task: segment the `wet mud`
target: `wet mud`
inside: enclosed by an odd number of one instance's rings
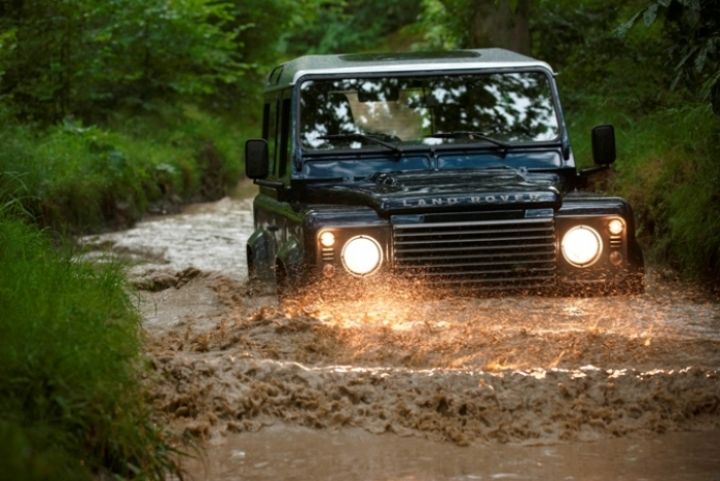
[[[132,230],[84,239],[97,256],[121,256],[131,262],[128,275],[136,287],[147,334],[147,353],[154,370],[148,381],[156,411],[178,436],[191,435],[214,442],[290,426],[341,432],[348,430],[464,446],[506,443],[526,445],[616,439],[656,439],[660,434],[684,431],[720,432],[720,305],[717,298],[657,270],[650,271],[645,295],[592,298],[545,297],[445,298],[431,295],[416,286],[379,283],[366,289],[362,296],[320,290],[279,305],[270,289],[247,285],[245,277],[245,240],[251,233],[250,201],[225,199],[217,203],[197,206],[176,216],[151,219]]]

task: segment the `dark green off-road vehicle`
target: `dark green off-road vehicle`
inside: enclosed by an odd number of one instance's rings
[[[417,280],[432,288],[504,291],[609,293],[642,291],[643,257],[635,238],[632,208],[621,198],[581,191],[588,177],[615,162],[615,142],[613,126],[601,125],[591,131],[595,168],[577,171],[552,69],[546,63],[505,50],[489,49],[430,53],[305,56],[276,67],[269,76],[265,92],[262,139],[250,139],[246,145],[246,170],[260,189],[254,201],[255,231],[246,244],[250,278],[277,282],[282,292],[294,286],[313,286],[319,280],[361,284],[391,277]]]

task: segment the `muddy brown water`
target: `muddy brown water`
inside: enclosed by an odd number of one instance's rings
[[[250,291],[245,281],[245,242],[252,229],[251,201],[227,198],[215,203],[192,205],[179,214],[148,219],[129,230],[81,239],[92,248],[87,257],[120,256],[128,262],[128,277],[138,288],[137,300],[147,334],[147,352],[155,370],[147,381],[158,413],[177,438],[189,435],[206,441],[206,462],[192,461],[187,466],[196,479],[408,479],[657,479],[720,480],[720,305],[716,298],[651,269],[645,295],[589,298],[506,297],[502,298],[436,298],[411,285],[377,283],[360,297],[322,291],[278,306],[271,292]]]
[[[191,471],[200,479],[231,481],[242,479],[257,481],[263,480],[416,481],[528,480],[541,481],[582,481],[633,480],[676,481],[695,480],[718,481],[720,470],[717,445],[720,440],[720,432],[698,433],[674,433],[655,436],[651,439],[620,438],[603,440],[592,443],[569,443],[529,446],[499,444],[464,447],[416,438],[400,438],[391,434],[374,435],[358,429],[347,429],[327,432],[289,426],[274,426],[262,431],[208,443],[206,454],[190,462]]]

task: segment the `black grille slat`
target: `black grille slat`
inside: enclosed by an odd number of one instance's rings
[[[546,288],[548,283],[554,281],[555,275],[531,276],[522,276],[510,275],[508,276],[501,276],[480,278],[476,277],[464,276],[422,277],[429,285],[475,285],[496,286],[496,287],[525,289],[531,284],[544,284]]]
[[[410,262],[417,263],[438,260],[442,260],[485,259],[490,257],[486,254],[482,253],[471,255],[466,255],[462,253],[451,255],[444,255],[438,252],[422,256],[411,256],[407,257],[402,253],[396,252],[396,267],[400,267],[403,263]],[[494,254],[491,258],[507,258],[520,260],[525,257],[543,257],[552,256],[552,259],[547,259],[554,261],[555,255],[553,250],[546,249],[542,251],[531,251],[525,250],[522,252],[507,252]]]
[[[394,245],[416,245],[439,244],[467,243],[476,242],[490,243],[491,242],[522,242],[532,240],[545,240],[554,243],[554,236],[544,235],[546,236],[505,237],[488,237],[484,238],[480,237],[466,238],[461,237],[450,239],[419,240],[407,241],[396,241]]]
[[[498,284],[505,283],[512,287],[523,288],[528,286],[525,284],[511,285],[517,283],[538,282],[538,284],[542,281],[554,280],[554,276],[545,275],[547,276],[522,276],[502,277],[483,279],[474,278],[470,279],[444,279],[437,281],[433,280],[434,283],[451,284]]]
[[[497,251],[525,249],[528,245],[524,244],[525,245],[493,245],[481,246],[469,245],[461,247],[452,247],[444,248],[442,252],[456,252],[479,251]],[[426,252],[428,249],[418,248],[403,248],[401,252],[407,252],[411,253],[418,252]],[[530,244],[534,247],[543,247],[554,248],[554,243],[545,243],[541,244]],[[396,252],[398,250],[396,245]]]
[[[440,264],[434,263],[427,266],[403,265],[396,266],[396,269],[406,270],[431,271],[434,269],[439,269],[457,267],[486,267],[509,266],[547,264],[549,260],[513,260],[515,261],[479,262],[448,263]]]
[[[418,229],[431,229],[435,230],[440,228],[451,227],[461,228],[475,226],[499,226],[503,225],[512,226],[522,225],[524,227],[536,224],[547,224],[549,219],[506,219],[504,220],[495,220],[489,221],[483,220],[479,221],[457,222],[434,222],[411,224],[399,224],[394,226],[395,230]]]
[[[511,289],[544,287],[555,278],[556,254],[554,223],[552,218],[532,219],[475,220],[467,222],[430,222],[393,225],[394,271],[400,275],[425,278],[434,284],[464,284],[486,288]]]
[[[444,236],[451,236],[473,234],[498,234],[507,233],[507,229],[496,229],[492,230],[488,229],[489,230],[466,230],[417,232],[396,232],[395,237],[400,238],[426,237],[443,235]],[[518,233],[528,233],[549,232],[553,232],[553,229],[546,227],[534,227],[532,228],[520,228],[514,231]]]
[[[497,274],[506,274],[517,275],[518,271],[511,269],[495,269],[493,270],[467,270],[449,271],[435,272],[431,271],[423,272],[423,276],[449,276],[472,275],[491,276]],[[533,268],[522,270],[523,274],[540,274],[544,277],[547,272],[553,271],[556,269],[549,267],[542,268]]]

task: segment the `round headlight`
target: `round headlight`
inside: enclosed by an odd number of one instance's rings
[[[380,244],[373,238],[368,236],[360,235],[350,239],[344,244],[341,255],[344,267],[352,274],[359,276],[365,276],[374,273],[381,265],[383,258],[383,254]]]
[[[561,246],[562,253],[566,261],[577,267],[587,267],[595,263],[600,256],[603,247],[601,238],[597,231],[591,227],[584,225],[580,225],[572,228],[566,232],[562,239]]]

